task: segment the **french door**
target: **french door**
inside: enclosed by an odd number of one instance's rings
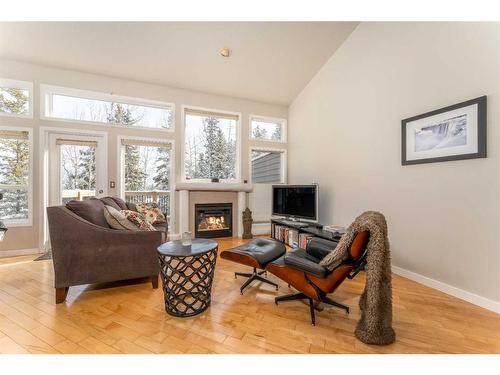
[[[65,204],[71,200],[84,200],[96,197],[104,197],[107,193],[107,174],[106,145],[102,136],[74,134],[52,133],[49,139],[49,205],[60,205]]]

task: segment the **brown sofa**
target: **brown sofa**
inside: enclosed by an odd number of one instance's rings
[[[146,277],[151,277],[153,288],[158,288],[159,265],[157,257],[157,248],[162,242],[162,231],[132,231],[111,229],[104,218],[104,202],[108,197],[101,200],[97,199],[70,202],[65,206],[48,207],[47,211],[52,252],[55,275],[56,303],[61,303],[65,301],[69,287],[77,285],[107,282]]]

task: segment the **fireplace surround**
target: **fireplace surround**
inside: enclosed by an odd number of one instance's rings
[[[195,204],[195,238],[202,238],[232,237],[233,233],[232,225],[233,223],[232,210],[232,203],[209,203],[205,204]]]

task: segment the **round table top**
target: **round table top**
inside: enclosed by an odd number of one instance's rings
[[[158,252],[163,255],[174,256],[192,256],[197,255],[211,251],[217,248],[218,244],[216,241],[208,239],[192,239],[192,245],[184,246],[180,240],[170,241],[165,243],[158,247]]]

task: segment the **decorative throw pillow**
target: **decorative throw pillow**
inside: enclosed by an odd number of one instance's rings
[[[156,230],[145,218],[141,213],[133,211],[127,210],[121,210],[120,212],[125,215],[126,218],[135,225],[141,230],[150,231],[154,231]]]
[[[137,212],[142,213],[149,224],[155,225],[167,222],[165,216],[159,207],[156,203],[137,203],[136,206]]]
[[[104,210],[104,216],[107,222],[111,228],[120,230],[124,230],[139,231],[140,229],[126,218],[126,216],[114,207],[109,205],[105,205]]]

